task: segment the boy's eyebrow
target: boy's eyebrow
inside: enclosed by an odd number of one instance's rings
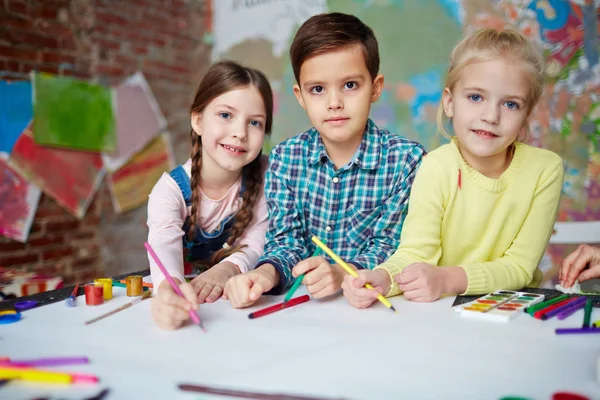
[[[347,82],[347,81],[358,80],[364,80],[365,78],[362,74],[358,73],[356,74],[352,74],[341,78],[340,81]],[[303,87],[312,86],[320,86],[324,84],[324,82],[320,81],[307,81],[302,84]]]

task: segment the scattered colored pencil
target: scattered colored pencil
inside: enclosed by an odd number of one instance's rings
[[[585,300],[580,302],[579,303],[570,305],[568,308],[560,312],[557,316],[558,320],[563,320],[565,319],[579,310],[583,308],[584,308],[586,302]]]
[[[327,246],[315,236],[310,239],[318,246],[349,274],[357,279],[358,275],[357,272],[345,262]],[[377,299],[392,311],[396,313],[396,311],[392,304],[382,295],[378,293]],[[367,283],[365,287],[372,290],[375,290],[371,284]]]
[[[76,300],[79,287],[79,284],[77,284],[74,289],[71,295],[66,299],[66,303],[68,307],[75,307],[76,305]]]
[[[568,306],[578,299],[573,297],[574,298],[569,298],[554,304],[541,310],[536,311],[534,314],[534,318],[544,320],[554,315],[554,314],[548,316],[548,314],[552,313],[556,310],[559,310],[566,306]]]
[[[564,300],[570,297],[568,296],[570,295],[564,294],[545,301],[526,308],[524,311],[533,316],[536,311],[541,310],[556,303]]]
[[[563,334],[600,334],[600,327],[599,329],[595,328],[556,328],[555,333],[560,335]]]
[[[304,303],[310,300],[310,297],[307,295],[303,295],[292,299],[284,305],[283,303],[277,304],[254,312],[249,314],[247,318],[253,319],[257,318],[285,309]]]
[[[184,298],[185,297],[181,290],[170,275],[148,242],[144,242],[144,246],[156,263],[160,269],[174,291],[180,296]],[[198,325],[205,332],[202,322],[197,314],[194,310],[189,310],[190,317],[194,324]]]
[[[592,298],[587,298],[584,309],[584,318],[582,326],[582,328],[588,328],[590,327],[590,323],[593,305],[593,303]]]
[[[293,297],[293,295],[297,289],[300,285],[305,276],[305,274],[301,274],[303,275],[298,276],[295,281],[294,283],[286,295],[283,302],[283,306],[285,306],[288,301]],[[311,257],[315,257],[319,255],[321,249],[318,246],[317,248]]]
[[[150,297],[151,297],[151,291],[144,291],[142,296],[137,297],[133,300],[113,310],[85,322],[85,325],[88,325],[115,314],[128,308]]]
[[[8,359],[6,360],[0,360],[0,365],[5,366],[34,367],[39,367],[62,366],[66,365],[89,364],[89,357],[54,357],[52,358],[29,359],[15,360]]]
[[[34,382],[45,383],[67,384],[80,383],[97,383],[99,379],[95,376],[86,374],[60,372],[43,370],[33,368],[12,366],[0,366],[0,379],[17,379]]]
[[[178,388],[183,391],[233,397],[237,398],[250,399],[275,400],[336,400],[336,399],[317,397],[297,395],[281,393],[266,393],[237,390],[225,389],[213,387],[188,384],[179,384]],[[342,399],[337,399],[338,400],[344,400]]]

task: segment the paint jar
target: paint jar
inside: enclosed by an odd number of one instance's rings
[[[101,284],[88,284],[84,286],[85,293],[86,305],[94,306],[103,304],[104,300],[103,291],[104,286]]]
[[[127,296],[131,297],[140,296],[142,295],[143,287],[143,277],[140,275],[134,275],[125,277],[126,285],[126,292]]]
[[[108,278],[99,278],[94,280],[94,284],[103,286],[103,294],[104,300],[110,300],[112,297],[112,286],[113,284],[112,279]]]

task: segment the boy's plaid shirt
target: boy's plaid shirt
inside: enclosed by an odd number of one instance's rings
[[[425,151],[420,144],[379,129],[369,118],[362,142],[355,156],[351,162],[337,170],[329,158],[318,131],[313,128],[281,143],[272,150],[265,179],[265,192],[270,218],[263,255],[256,266],[268,263],[274,265],[281,277],[280,284],[271,293],[280,293],[288,289],[294,279],[290,271],[296,264],[312,255],[316,248],[310,237],[315,235],[326,242],[329,247],[345,261],[358,267],[372,269],[389,258],[398,247],[403,223],[407,212],[409,195],[414,177]]]

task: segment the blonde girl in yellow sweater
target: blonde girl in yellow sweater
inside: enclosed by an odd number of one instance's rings
[[[512,30],[481,29],[464,38],[452,51],[447,80],[438,115],[438,128],[443,134],[446,120],[450,120],[454,134],[450,143],[439,147],[424,158],[415,178],[399,247],[392,257],[372,271],[361,270],[358,278],[346,277],[341,288],[349,303],[358,308],[366,308],[374,302],[377,292],[363,288],[367,281],[388,297],[403,293],[408,300],[423,302],[435,301],[444,295],[488,293],[498,289],[518,289],[539,284],[542,276],[538,266],[550,238],[558,207],[564,173],[562,159],[553,152],[523,144],[528,135],[528,119],[543,90],[543,61],[541,55],[524,35]]]

